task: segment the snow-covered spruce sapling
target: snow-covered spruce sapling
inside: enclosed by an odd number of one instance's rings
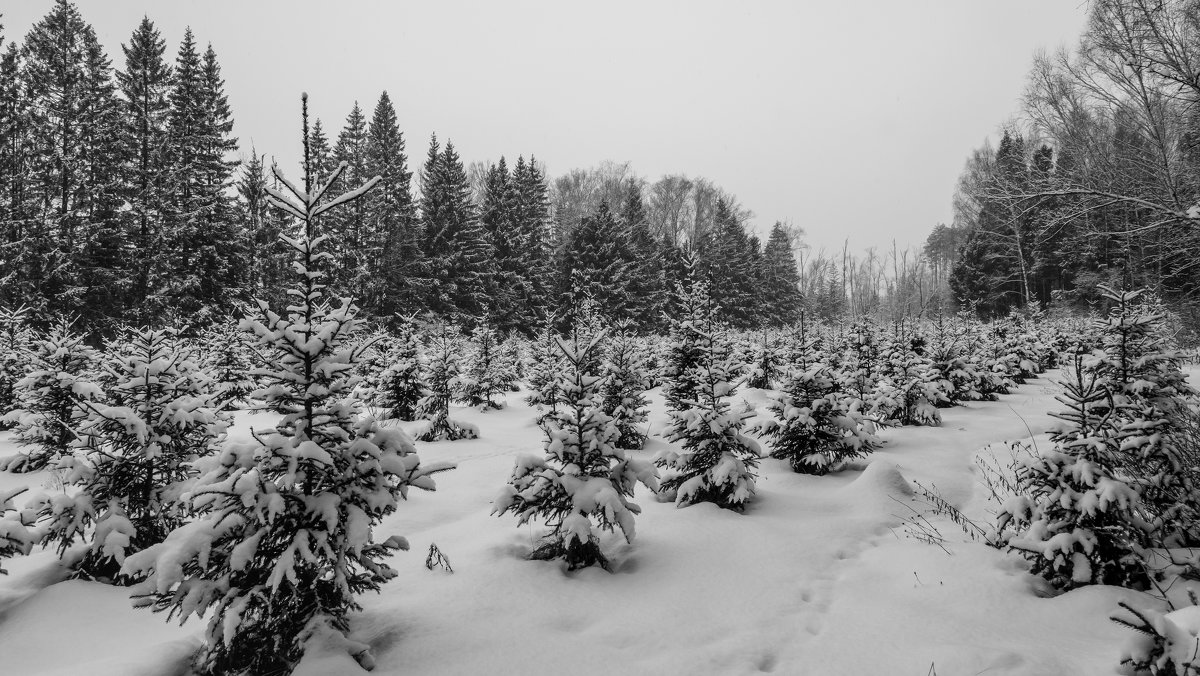
[[[0,575],[8,572],[2,568],[3,560],[14,556],[28,554],[39,538],[39,534],[33,527],[36,520],[36,510],[26,509],[16,509],[13,503],[13,499],[28,490],[22,487],[0,492]]]
[[[417,412],[424,425],[413,433],[419,441],[432,441],[470,439],[478,437],[478,430],[471,424],[450,418],[449,412],[452,396],[460,381],[460,371],[458,359],[462,351],[462,342],[456,327],[441,322],[431,333],[426,352],[426,369],[425,378],[428,388],[426,394],[419,402]]]
[[[1109,619],[1135,632],[1126,642],[1121,652],[1120,663],[1129,666],[1138,674],[1147,673],[1156,676],[1195,676],[1200,673],[1200,606],[1194,593],[1189,592],[1191,604],[1180,608],[1172,608],[1167,611],[1136,608],[1124,601],[1117,603],[1123,610]]]
[[[235,322],[215,322],[199,337],[202,353],[202,365],[213,377],[214,405],[224,409],[232,409],[245,405],[249,393],[259,388],[258,384],[251,374],[258,356],[244,332],[240,331]]]
[[[281,316],[260,301],[260,318],[243,320],[243,328],[254,333],[262,347],[275,355],[276,368],[259,372],[268,384],[254,395],[282,416],[275,429],[248,443],[232,443],[200,468],[204,472],[184,497],[200,514],[195,521],[174,530],[164,542],[126,558],[124,574],[148,576],[137,589],[142,603],[181,617],[208,617],[207,637],[194,662],[201,674],[286,674],[299,662],[308,637],[345,635],[350,612],[360,608],[356,597],[398,575],[385,561],[392,550],[408,548],[402,537],[377,541],[373,532],[383,518],[394,512],[410,486],[433,490],[432,473],[451,468],[447,465],[422,465],[409,438],[399,429],[382,429],[374,419],[360,417],[360,404],[350,396],[356,383],[353,368],[362,348],[351,347],[359,322],[354,305],[344,301],[336,310],[324,301],[322,263],[329,258],[319,250],[325,238],[316,234],[316,216],[359,197],[376,182],[324,202],[321,198],[346,168],[344,163],[320,187],[313,190],[307,169],[304,191],[279,178],[292,197],[269,189],[272,203],[302,222],[299,234],[282,240],[296,253],[297,288],[288,290],[294,304]],[[369,668],[374,661],[363,645],[345,639],[360,663]]]
[[[558,389],[563,366],[562,355],[557,343],[558,338],[549,325],[532,344],[530,363],[528,369],[528,385],[531,392],[526,398],[526,403],[538,409],[548,411],[539,420],[555,413],[560,393]]]
[[[1003,505],[998,515],[995,542],[1021,554],[1031,563],[1031,570],[1060,590],[1091,584],[1108,584],[1140,588],[1148,582],[1141,555],[1147,541],[1147,524],[1139,515],[1139,492],[1118,474],[1120,453],[1113,396],[1089,365],[1084,354],[1076,354],[1063,386],[1065,392],[1057,397],[1067,410],[1052,414],[1061,421],[1051,434],[1052,447],[1023,460],[1017,471],[1019,493]]]
[[[25,376],[29,367],[28,353],[32,345],[33,338],[32,333],[26,322],[29,312],[28,307],[22,306],[15,309],[0,307],[0,430],[10,429],[15,423],[5,421],[4,416],[18,406],[15,384]]]
[[[400,420],[416,420],[420,399],[426,395],[428,388],[422,376],[423,363],[420,343],[411,318],[402,318],[396,332],[393,347],[388,357],[388,364],[379,377],[379,385],[375,392],[373,404],[383,410],[383,417]]]
[[[29,355],[29,373],[15,384],[17,407],[3,417],[15,426],[15,439],[29,451],[0,460],[0,471],[29,472],[42,469],[57,461],[77,439],[75,427],[86,414],[82,402],[102,400],[102,392],[91,371],[99,361],[99,354],[85,343],[83,337],[72,330],[71,322],[63,320],[53,325],[47,334],[35,340]]]
[[[780,358],[777,341],[771,339],[766,328],[764,328],[750,368],[746,378],[746,386],[752,388],[769,389],[780,379],[780,370],[779,366]]]
[[[40,510],[42,542],[58,544],[60,555],[78,539],[88,543],[87,552],[76,566],[77,574],[91,579],[114,580],[127,555],[163,541],[168,533],[185,522],[189,512],[178,500],[194,476],[193,462],[214,452],[229,420],[218,411],[211,376],[202,371],[171,329],[153,330],[144,329],[127,332],[120,352],[107,357],[102,367],[113,383],[105,402],[86,402],[87,417],[78,424],[78,439],[72,453],[59,460],[63,483],[79,490],[31,497],[29,505]]]
[[[648,387],[648,377],[639,343],[633,333],[632,322],[625,320],[618,323],[607,341],[603,366],[604,382],[602,386],[602,407],[605,413],[611,417],[618,430],[617,447],[624,449],[642,449],[647,435],[640,426],[648,418],[646,408],[649,403],[644,394]]]
[[[1102,286],[1101,291],[1114,305],[1108,316],[1095,322],[1103,348],[1094,367],[1114,396],[1115,416],[1120,442],[1120,474],[1139,489],[1143,518],[1153,525],[1153,545],[1176,547],[1200,545],[1200,496],[1178,446],[1184,442],[1182,425],[1189,398],[1196,394],[1179,368],[1180,355],[1170,350],[1162,330],[1163,315],[1154,307],[1147,307],[1140,302],[1141,291],[1117,291]]]
[[[503,405],[494,399],[508,390],[515,377],[510,365],[503,360],[500,350],[500,344],[494,330],[485,326],[478,326],[472,332],[472,350],[466,371],[460,378],[461,397],[468,406],[478,406],[484,409],[500,409]]]
[[[755,493],[756,469],[760,455],[758,444],[742,433],[747,414],[733,411],[727,399],[735,393],[738,367],[714,320],[715,312],[704,282],[694,282],[686,297],[685,312],[672,329],[677,340],[673,348],[675,358],[685,357],[694,360],[674,383],[668,383],[678,398],[668,401],[671,424],[668,439],[683,446],[681,450],[664,450],[655,457],[655,463],[665,470],[660,484],[663,491],[674,491],[677,506],[709,501],[725,508],[740,510]]]
[[[807,371],[792,374],[782,392],[767,407],[775,417],[760,424],[759,431],[771,438],[771,458],[787,459],[794,472],[823,475],[851,459],[864,456],[879,446],[879,440],[874,434],[874,423],[866,419],[859,410],[860,401],[842,393],[836,380],[823,365],[816,364]]]
[[[649,463],[628,457],[615,443],[619,434],[617,427],[600,405],[602,379],[589,369],[596,361],[602,334],[581,336],[576,332],[570,342],[560,339],[558,343],[566,366],[560,375],[558,407],[542,421],[547,435],[544,457],[526,455],[518,457],[511,478],[494,502],[493,514],[513,513],[522,525],[535,518],[544,519],[550,531],[529,557],[535,559],[564,559],[570,570],[598,564],[607,568],[607,560],[601,551],[598,530],[609,531],[619,528],[627,541],[632,541],[635,533],[634,517],[641,509],[629,500],[638,481],[655,491],[657,487],[657,470]]]

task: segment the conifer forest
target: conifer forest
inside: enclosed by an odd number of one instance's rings
[[[1002,60],[1027,66],[1008,100],[953,158],[962,172],[935,197],[952,206],[944,222],[921,222],[905,244],[900,212],[872,206],[870,158],[860,159],[861,177],[829,170],[826,180],[861,182],[851,217],[887,221],[877,242],[847,234],[835,248],[803,213],[764,218],[734,192],[737,170],[717,181],[680,169],[653,177],[605,156],[582,168],[550,167],[558,137],[485,160],[441,130],[414,140],[404,115],[437,97],[380,85],[342,101],[318,101],[321,82],[274,101],[268,115],[295,133],[286,148],[257,147],[225,80],[245,66],[267,81],[294,65],[270,55],[273,25],[263,25],[256,64],[201,30],[164,30],[154,15],[203,11],[200,4],[151,6],[111,45],[92,22],[108,9],[84,0],[38,0],[38,18],[18,26],[0,10],[0,674],[220,675],[431,674],[1200,674],[1200,0],[1094,0],[1072,7],[1080,30],[1031,53],[1014,37]],[[593,103],[614,115],[638,116],[638,102],[612,100],[601,86]],[[354,37],[328,30],[310,48],[355,53]],[[750,112],[709,138],[737,137],[761,119]],[[346,82],[373,82],[369,59]],[[478,105],[520,108],[519,94]],[[441,54],[406,67],[438,70]],[[629,78],[666,82],[652,67]]]

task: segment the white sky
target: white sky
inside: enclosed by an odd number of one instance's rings
[[[299,93],[309,91],[311,109],[335,138],[356,98],[369,116],[381,91],[387,89],[394,101],[414,171],[423,160],[431,132],[454,142],[465,162],[535,154],[554,175],[607,160],[630,161],[637,174],[653,179],[670,172],[707,177],[738,196],[764,232],[777,219],[803,226],[813,247],[836,249],[849,237],[851,249],[921,243],[935,223],[951,221],[951,194],[967,155],[1016,111],[1034,50],[1075,44],[1086,20],[1086,0],[943,0],[598,2],[481,0],[407,2],[356,0],[75,0],[118,68],[124,65],[120,48],[145,13],[159,26],[172,60],[187,25],[201,45],[212,42],[223,69],[242,150],[255,146],[292,170],[299,154]],[[52,0],[14,0],[2,8],[6,40],[18,40],[51,8]]]

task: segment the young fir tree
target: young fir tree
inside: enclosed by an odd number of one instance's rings
[[[43,543],[56,542],[61,556],[77,539],[88,543],[87,553],[77,565],[78,574],[93,579],[113,580],[127,555],[163,541],[169,531],[183,524],[189,514],[179,500],[193,474],[192,464],[213,452],[229,420],[217,411],[211,379],[182,347],[173,330],[134,330],[124,337],[122,349],[105,360],[103,367],[112,383],[106,401],[86,403],[87,417],[80,422],[74,452],[60,460],[63,482],[79,491],[30,499],[41,510]]]
[[[55,463],[77,439],[76,427],[85,414],[81,403],[100,400],[103,393],[93,381],[91,371],[99,360],[97,352],[85,344],[82,336],[73,331],[70,322],[60,321],[51,327],[48,333],[35,341],[28,354],[30,371],[16,383],[17,407],[4,416],[4,421],[15,425],[15,436],[19,444],[29,448],[28,453],[20,453],[0,460],[0,469],[17,472],[37,471]]]
[[[494,399],[502,393],[508,391],[510,385],[515,379],[515,375],[500,353],[500,346],[494,330],[485,326],[478,326],[472,333],[473,348],[468,368],[460,380],[461,396],[469,406],[478,406],[484,409],[500,409],[503,405]]]
[[[1146,523],[1138,516],[1140,498],[1137,490],[1119,475],[1120,448],[1113,395],[1087,362],[1087,357],[1079,352],[1075,357],[1059,399],[1068,409],[1053,415],[1062,421],[1051,434],[1052,447],[1025,460],[1018,470],[1017,480],[1020,492],[1003,506],[997,519],[997,542],[1031,561],[1031,570],[1062,590],[1090,584],[1141,586],[1148,582],[1141,555],[1147,541]]]
[[[639,450],[645,445],[646,435],[640,425],[646,421],[648,401],[644,395],[650,385],[640,344],[633,333],[633,321],[625,320],[616,324],[607,345],[602,369],[604,377],[601,404],[604,413],[612,419],[618,430],[616,442],[617,448]]]
[[[0,308],[0,430],[9,429],[15,422],[5,422],[4,417],[18,405],[16,385],[26,374],[29,364],[28,352],[32,345],[33,335],[26,323],[28,308],[23,306],[15,309]]]
[[[18,510],[12,502],[14,498],[28,489],[22,488],[0,491],[0,566],[6,558],[18,555],[27,555],[38,539],[38,533],[34,527],[37,515],[35,510],[23,509]],[[0,567],[0,574],[7,574],[7,571]]]
[[[250,393],[259,388],[259,382],[252,376],[253,364],[256,355],[256,347],[244,332],[237,330],[237,325],[227,322],[216,322],[205,329],[199,337],[201,364],[210,374],[213,379],[213,406],[222,409],[232,409],[246,404]]]
[[[427,352],[425,379],[429,389],[418,404],[417,414],[425,423],[421,429],[414,434],[419,441],[431,441],[469,439],[478,437],[478,430],[471,424],[450,418],[449,411],[451,402],[460,382],[460,368],[458,360],[462,350],[462,342],[455,327],[441,322],[432,334]]]
[[[542,422],[547,435],[544,458],[530,455],[518,457],[509,482],[494,502],[493,514],[514,513],[522,526],[535,517],[543,518],[551,530],[529,557],[535,559],[565,559],[569,571],[597,564],[607,568],[608,562],[601,550],[597,530],[611,531],[618,527],[627,541],[632,541],[635,533],[634,517],[641,509],[629,500],[638,481],[652,490],[657,490],[657,473],[651,464],[627,457],[615,444],[619,431],[600,405],[602,378],[592,372],[603,335],[575,332],[571,341],[557,340],[566,365],[560,376],[558,408]]]
[[[724,508],[739,510],[754,496],[759,452],[758,444],[742,433],[745,415],[732,411],[727,399],[735,393],[738,368],[715,320],[715,311],[704,283],[697,281],[683,298],[683,312],[672,332],[680,338],[673,351],[678,355],[694,355],[695,361],[674,376],[687,384],[681,388],[678,382],[669,384],[676,399],[668,399],[668,412],[671,419],[670,440],[683,446],[679,451],[662,451],[655,459],[656,464],[667,469],[661,484],[663,490],[674,490],[676,503],[682,505],[700,502],[712,502]]]
[[[396,333],[393,349],[388,354],[389,363],[380,376],[380,385],[376,392],[376,397],[373,403],[385,411],[383,417],[398,420],[416,420],[418,413],[418,405],[429,389],[421,374],[424,368],[420,343],[416,333],[412,318],[404,317],[400,323]]]
[[[1115,305],[1108,316],[1095,322],[1102,346],[1101,357],[1093,366],[1106,387],[1114,394],[1115,417],[1120,441],[1122,475],[1138,488],[1145,519],[1154,526],[1154,541],[1162,546],[1192,546],[1200,542],[1200,526],[1195,525],[1200,513],[1200,496],[1179,450],[1184,432],[1180,426],[1190,398],[1196,395],[1178,366],[1181,355],[1171,350],[1162,333],[1163,312],[1151,303],[1144,303],[1141,291],[1118,291],[1101,285],[1102,294]]]
[[[274,368],[260,370],[270,384],[255,395],[282,416],[274,430],[246,443],[231,443],[208,464],[186,496],[192,508],[202,511],[196,520],[173,531],[164,542],[127,558],[122,573],[149,576],[139,588],[145,604],[172,614],[209,616],[205,642],[194,662],[202,674],[288,673],[303,655],[306,636],[348,631],[348,614],[360,607],[356,598],[398,574],[384,562],[392,549],[408,547],[401,537],[376,541],[373,530],[396,508],[410,486],[433,490],[432,473],[450,468],[446,465],[422,466],[408,437],[398,429],[382,429],[372,418],[360,418],[360,405],[350,396],[356,383],[352,371],[362,349],[349,346],[360,323],[349,301],[334,309],[327,303],[323,283],[322,237],[316,230],[318,215],[359,198],[374,182],[321,204],[321,199],[338,178],[340,169],[324,184],[313,187],[309,171],[302,190],[281,179],[290,195],[271,190],[272,201],[301,222],[301,231],[287,241],[296,254],[297,287],[289,293],[295,299],[284,316],[260,302],[261,319],[242,321],[264,347],[275,352]],[[371,664],[369,654],[358,654],[360,663]]]
[[[761,341],[754,355],[750,370],[746,379],[746,386],[751,388],[770,389],[773,383],[777,382],[780,376],[779,362],[780,360],[778,346],[776,341],[772,341],[765,327],[762,332]]]
[[[762,423],[759,431],[772,438],[770,457],[787,460],[794,471],[808,474],[823,475],[851,459],[864,456],[879,446],[879,441],[874,434],[874,424],[861,414],[859,401],[842,393],[837,381],[825,366],[817,363],[807,370],[793,373],[783,390],[768,407],[776,419]]]
[[[532,343],[531,360],[528,370],[528,385],[531,391],[525,401],[539,410],[547,410],[546,414],[539,418],[539,423],[545,416],[555,414],[559,397],[560,375],[564,366],[561,351],[558,347],[556,334],[551,327],[547,326],[540,336]]]

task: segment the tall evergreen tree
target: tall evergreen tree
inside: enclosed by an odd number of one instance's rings
[[[485,285],[490,273],[490,251],[470,198],[470,188],[462,163],[452,144],[448,142],[443,150],[434,136],[431,142],[428,157],[421,173],[421,218],[424,237],[423,246],[431,287],[426,307],[439,316],[466,319],[483,315],[487,301]]]
[[[799,275],[789,239],[781,223],[775,222],[763,253],[763,264],[761,282],[760,298],[762,315],[766,322],[773,326],[791,325],[798,320],[803,309]]]
[[[412,173],[408,170],[404,138],[399,128],[395,110],[387,92],[382,92],[367,130],[365,169],[367,174],[381,177],[380,185],[364,199],[367,259],[363,268],[367,277],[357,284],[364,294],[362,301],[366,310],[388,318],[396,313],[411,313],[420,309],[425,290],[420,274],[422,254],[415,205],[411,192]]]
[[[358,200],[344,208],[324,217],[327,222],[327,229],[331,237],[329,252],[338,264],[330,269],[330,283],[344,290],[360,303],[363,296],[359,283],[366,280],[364,268],[368,254],[365,250],[366,242],[366,200]],[[346,163],[343,179],[352,185],[367,179],[367,121],[361,108],[356,101],[336,142],[333,152],[334,165]]]
[[[165,42],[151,21],[144,17],[127,44],[122,46],[127,65],[115,75],[123,97],[122,133],[121,140],[127,151],[126,180],[126,198],[132,211],[131,260],[132,285],[129,294],[132,318],[143,323],[149,320],[147,300],[162,274],[160,248],[168,201],[167,157],[169,140],[168,131],[170,109],[171,69],[164,59]]]

